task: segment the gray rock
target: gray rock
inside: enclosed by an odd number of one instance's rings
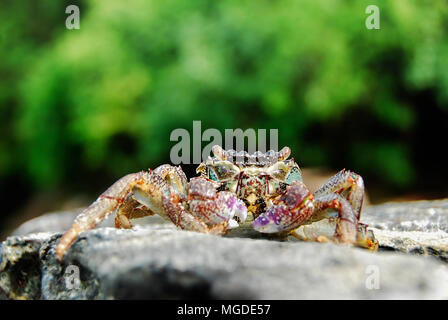
[[[24,223],[14,230],[11,235],[16,236],[26,235],[28,234],[46,232],[64,232],[71,227],[76,216],[84,210],[84,208],[80,208],[72,211],[60,211],[48,213],[30,220]],[[161,218],[156,216],[154,217],[143,218],[131,221],[134,225],[138,225],[152,223],[161,223],[165,221]],[[110,217],[98,225],[98,228],[105,227],[114,227],[114,222],[113,217]]]
[[[442,199],[444,200],[426,201],[400,202],[391,202],[364,208],[361,220],[374,228],[395,231],[414,231],[429,232],[448,231],[448,199]]]
[[[66,211],[52,212],[29,220],[18,227],[11,235],[17,235],[17,236],[30,234],[34,233],[49,232],[61,232],[69,229],[73,222],[75,218],[83,209],[81,208],[76,210],[70,211]],[[111,223],[109,219],[108,219],[107,223]]]
[[[339,246],[329,243],[315,243],[292,240],[286,241],[265,238],[245,225],[222,237],[177,230],[173,225],[162,223],[157,216],[134,221],[141,223],[130,230],[119,230],[104,226],[111,225],[111,218],[98,228],[82,234],[69,251],[60,265],[54,256],[54,249],[61,234],[71,223],[61,222],[60,228],[55,220],[67,221],[59,215],[44,216],[36,223],[23,226],[0,245],[0,288],[8,298],[45,299],[146,299],[177,298],[250,299],[448,299],[448,265],[442,261],[446,255],[446,201],[437,201],[424,203],[393,203],[365,208],[362,219],[375,228],[376,235],[380,242],[382,251],[374,253],[358,248]],[[419,251],[419,248],[441,248],[445,251],[433,252]],[[395,251],[410,253],[425,253],[439,257],[407,255]],[[50,232],[31,234],[26,233],[46,230],[50,224],[54,228]],[[77,275],[79,270],[79,288],[73,280]]]
[[[23,237],[10,237],[0,244],[0,291],[7,297],[15,299],[39,299],[41,295],[40,284],[41,272],[39,258],[39,250],[41,246],[50,234],[44,233],[30,235]]]
[[[382,249],[385,250],[394,250],[407,253],[432,255],[448,263],[448,199],[443,200],[431,201],[425,201],[386,203],[381,205],[366,207],[363,213],[362,221],[370,225],[374,231]]]

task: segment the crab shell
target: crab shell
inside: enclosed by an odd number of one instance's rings
[[[279,153],[271,150],[265,153],[257,152],[250,154],[244,151],[238,152],[231,150],[224,150],[218,146],[214,146],[213,151],[214,156],[199,165],[197,171],[202,177],[210,179],[218,183],[218,191],[229,191],[233,193],[246,204],[248,211],[256,218],[270,207],[276,197],[280,196],[293,181],[302,181],[301,171],[299,167],[293,159],[288,159],[291,150],[287,147],[283,148]]]

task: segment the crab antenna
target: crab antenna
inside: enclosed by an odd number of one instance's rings
[[[226,158],[225,151],[219,145],[215,145],[212,147],[212,151],[215,157],[219,158],[221,160],[226,160]]]
[[[291,151],[289,147],[285,146],[287,147],[282,148],[278,154],[279,156],[278,160],[281,161],[287,159],[290,155]]]

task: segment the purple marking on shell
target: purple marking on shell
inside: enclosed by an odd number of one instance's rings
[[[237,198],[233,196],[232,196],[228,198],[226,202],[227,207],[232,210],[234,207],[236,203]]]
[[[253,226],[255,228],[259,228],[264,226],[268,224],[269,224],[270,220],[268,218],[265,214],[262,214],[254,221]]]
[[[243,201],[242,201],[238,199],[237,204],[236,206],[237,210],[242,211],[247,211],[247,208]]]
[[[271,220],[277,225],[279,225],[281,221],[284,216],[288,215],[289,212],[287,208],[283,205],[278,205],[280,206],[272,207],[270,208],[267,213],[270,220]]]

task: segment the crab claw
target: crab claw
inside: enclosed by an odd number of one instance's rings
[[[283,217],[288,216],[289,212],[285,205],[280,205],[278,206],[272,207],[266,212],[262,214],[255,220],[253,224],[253,228],[257,231],[263,233],[277,233],[283,231],[284,227],[282,223]]]
[[[213,225],[228,221],[228,229],[230,229],[238,227],[240,222],[244,222],[247,217],[247,209],[243,201],[237,198],[233,193],[225,191],[216,192],[213,182],[209,180],[201,178],[193,178],[190,182],[187,197],[192,214],[194,215],[203,221],[208,225]]]
[[[247,209],[243,201],[237,198],[234,194],[227,192],[220,192],[218,196],[218,201],[224,201],[221,205],[224,210],[225,214],[231,217],[229,221],[229,229],[232,229],[238,227],[240,223],[244,223],[247,217]]]
[[[284,195],[279,198],[267,211],[259,216],[253,223],[253,228],[257,231],[263,233],[275,233],[292,230],[296,228],[308,219],[311,215],[313,211],[313,198],[310,192],[302,182],[298,181],[294,181],[287,189]]]

